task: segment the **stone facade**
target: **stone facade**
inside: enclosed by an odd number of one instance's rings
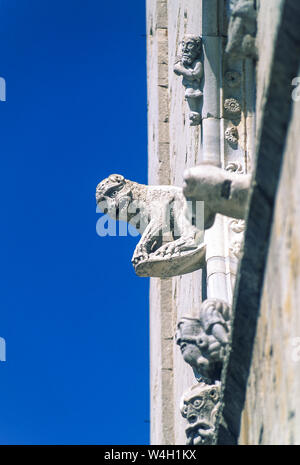
[[[300,298],[300,192],[299,188],[300,172],[300,155],[299,146],[300,124],[300,102],[294,102],[292,116],[289,127],[276,199],[274,215],[260,307],[260,314],[257,324],[257,329],[249,378],[245,406],[242,418],[240,438],[240,444],[300,444],[300,426],[299,422],[300,408],[300,317],[298,309]],[[300,76],[300,70],[296,75]]]
[[[299,407],[300,320],[297,311],[297,304],[300,297],[300,257],[299,253],[300,219],[298,140],[300,132],[300,113],[296,86],[300,70],[300,5],[290,0],[147,0],[147,42],[149,185],[177,185],[187,199],[204,201],[206,205],[202,235],[205,252],[197,270],[186,274],[181,272],[165,275],[174,277],[150,278],[151,440],[152,444],[270,444],[300,444]]]
[[[148,137],[149,169],[148,184],[153,185],[169,184],[182,187],[185,170],[203,162],[215,163],[231,172],[244,173],[249,171],[253,148],[253,139],[255,122],[254,93],[254,68],[252,60],[245,60],[225,55],[226,38],[230,9],[223,0],[176,0],[171,2],[162,0],[147,0],[147,64],[148,86]],[[207,264],[204,269],[169,279],[151,278],[150,291],[151,426],[151,444],[186,444],[185,430],[186,423],[179,409],[180,400],[185,391],[197,382],[191,368],[183,359],[174,338],[178,321],[186,315],[197,318],[201,303],[207,298],[218,298],[230,304],[239,260],[244,227],[238,220],[217,215],[215,223],[205,234]],[[174,73],[174,64],[179,53],[182,38],[201,36],[203,48],[201,58],[203,65],[203,76],[198,85],[202,95],[197,108],[201,114],[201,124],[191,124],[190,114],[191,108],[186,99],[186,87],[182,82],[182,77]]]

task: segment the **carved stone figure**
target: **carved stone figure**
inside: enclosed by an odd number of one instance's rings
[[[247,174],[239,174],[225,170],[215,165],[206,163],[202,163],[185,171],[184,176],[184,181],[183,190],[185,197],[189,200],[199,200],[204,201],[204,229],[210,228],[213,224],[217,213],[238,219],[244,219],[250,186],[251,176]]]
[[[213,443],[216,417],[221,404],[220,399],[220,384],[208,385],[203,383],[199,383],[194,385],[187,391],[183,395],[181,399],[180,406],[182,416],[185,418],[188,424],[185,430],[187,440],[186,444],[191,445],[208,445]]]
[[[189,104],[190,112],[190,126],[201,124],[200,106],[201,98],[203,94],[200,88],[201,80],[203,76],[203,66],[201,62],[202,44],[202,40],[200,36],[190,34],[185,36],[181,43],[181,56],[177,57],[174,67],[175,74],[183,76],[182,83],[186,89],[185,94],[185,98]]]
[[[184,360],[191,366],[198,381],[204,381],[207,383],[212,383],[220,379],[222,367],[229,339],[230,323],[230,307],[224,302],[217,299],[207,299],[202,304],[200,310],[199,318],[182,317],[177,325],[176,342],[180,347]]]
[[[232,9],[229,22],[228,31],[228,38],[225,52],[233,58],[239,59],[248,58],[257,58],[257,52],[255,44],[256,26],[256,11],[254,7],[254,0],[233,0],[232,4]]]
[[[96,201],[101,212],[106,213],[113,219],[126,221],[135,227],[142,236],[136,247],[132,260],[136,273],[140,276],[168,277],[188,273],[205,266],[205,253],[206,249],[202,241],[204,233],[192,225],[187,216],[187,203],[183,195],[181,188],[173,186],[147,186],[125,179],[122,175],[113,174],[99,183],[96,192]]]

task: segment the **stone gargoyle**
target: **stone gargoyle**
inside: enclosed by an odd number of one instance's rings
[[[183,317],[179,320],[175,338],[177,343],[180,347],[184,360],[192,367],[196,378],[200,382],[213,383],[221,378],[221,372],[227,349],[229,340],[230,324],[230,307],[224,302],[218,299],[207,299],[201,305],[198,318]]]
[[[204,201],[204,228],[207,229],[213,225],[217,213],[230,217],[238,219],[244,219],[246,214],[246,210],[251,181],[251,176],[247,174],[239,174],[225,170],[214,164],[204,162],[196,166],[188,169],[184,173],[183,193],[188,201]],[[189,215],[192,216],[192,211]]]
[[[192,224],[188,218],[187,209],[187,203],[183,195],[181,188],[173,186],[147,186],[129,180],[118,174],[112,174],[98,184],[96,191],[96,201],[101,212],[106,213],[115,220],[123,220],[134,226],[142,237],[137,245],[132,258],[132,262],[137,275],[142,276],[168,277],[188,273],[205,266],[205,255],[206,249],[203,243],[203,232]]]
[[[209,385],[202,383],[198,383],[187,390],[183,395],[180,402],[180,408],[182,416],[185,418],[188,424],[185,430],[187,440],[186,444],[191,445],[207,445],[212,444],[214,439],[216,418],[221,404],[220,399],[220,383]]]

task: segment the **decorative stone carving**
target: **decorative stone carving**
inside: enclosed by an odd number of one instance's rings
[[[256,28],[256,11],[254,7],[254,0],[232,0],[232,7],[228,29],[228,38],[225,52],[235,59],[251,58],[256,59],[257,53],[255,42]]]
[[[235,240],[230,243],[229,249],[230,255],[236,257],[234,258],[240,259],[242,255],[243,246],[242,248],[242,242],[238,240]]]
[[[235,88],[239,86],[241,82],[241,75],[239,72],[232,70],[230,70],[226,72],[224,76],[226,83],[229,88]]]
[[[234,172],[238,174],[243,174],[244,172],[243,168],[241,163],[237,161],[233,161],[235,162],[230,162],[227,164],[225,169],[230,172]]]
[[[229,223],[230,240],[229,249],[229,255],[234,258],[239,259],[242,257],[243,247],[243,243],[244,237],[242,233],[244,232],[245,228],[245,221],[241,220],[230,220]]]
[[[239,102],[234,98],[226,98],[224,102],[224,108],[227,114],[233,119],[235,119],[239,117],[241,113],[241,108]]]
[[[211,164],[203,163],[185,171],[184,176],[184,183],[183,190],[184,194],[188,200],[200,200],[204,201],[204,229],[210,228],[213,224],[217,213],[238,219],[244,219],[251,179],[250,175],[244,174],[243,175],[228,171]]]
[[[239,137],[238,131],[236,127],[234,126],[230,126],[232,127],[227,128],[225,132],[225,139],[232,145],[236,145],[238,141]]]
[[[115,220],[123,220],[134,226],[142,236],[136,247],[132,260],[137,275],[142,276],[168,277],[188,273],[205,266],[205,246],[202,241],[204,233],[192,225],[188,218],[187,203],[183,195],[181,188],[173,186],[147,186],[125,179],[122,175],[113,174],[98,184],[96,192],[96,201],[101,212],[106,213]]]
[[[244,232],[245,228],[245,221],[243,220],[231,220],[229,223],[229,227],[233,232],[238,233]]]
[[[202,46],[202,40],[200,36],[188,34],[184,36],[184,38],[181,43],[181,55],[176,58],[174,69],[175,74],[183,76],[182,83],[186,89],[185,94],[185,98],[189,104],[190,114],[190,125],[192,126],[200,124],[201,120],[200,107],[201,99],[203,95],[200,86],[203,75],[203,66],[201,62]]]
[[[216,418],[221,404],[220,399],[220,383],[209,385],[203,383],[199,383],[188,389],[183,395],[180,402],[180,408],[182,416],[185,418],[188,424],[185,430],[187,440],[186,444],[191,445],[208,445],[213,443]]]
[[[193,369],[196,379],[208,383],[212,383],[220,379],[222,367],[229,339],[230,325],[230,308],[227,303],[217,299],[207,299],[201,305],[199,314],[199,318],[182,317],[178,323],[176,335],[176,342],[180,347],[184,359]]]

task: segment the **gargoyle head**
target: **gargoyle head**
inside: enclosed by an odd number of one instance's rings
[[[196,58],[200,57],[202,48],[201,49],[202,41],[202,40],[200,36],[190,34],[186,34],[188,35],[185,35],[181,43],[181,48],[182,52],[181,57],[183,66],[188,66],[192,65]]]
[[[132,197],[130,186],[130,182],[127,181],[122,175],[118,174],[113,174],[99,183],[96,189],[96,201],[99,208],[101,212],[106,213],[114,219],[118,220],[123,219],[126,221],[128,220],[127,210]]]
[[[215,430],[215,423],[216,415],[220,406],[220,384],[209,385],[202,383],[198,383],[185,392],[181,399],[180,408],[182,416],[187,419],[188,425],[185,430],[187,438],[187,444],[192,445],[212,444],[212,442]]]
[[[196,377],[198,378],[202,377],[206,378],[210,378],[211,370],[209,359],[209,339],[203,329],[199,320],[197,319],[187,317],[183,317],[179,321],[175,338],[176,338],[176,342],[179,346],[184,359],[193,369]]]
[[[182,317],[177,325],[176,342],[180,347],[184,359],[193,369],[196,379],[211,382],[220,379],[221,372],[228,342],[229,324],[229,308],[226,303],[215,299],[206,299],[201,306],[199,318]]]

